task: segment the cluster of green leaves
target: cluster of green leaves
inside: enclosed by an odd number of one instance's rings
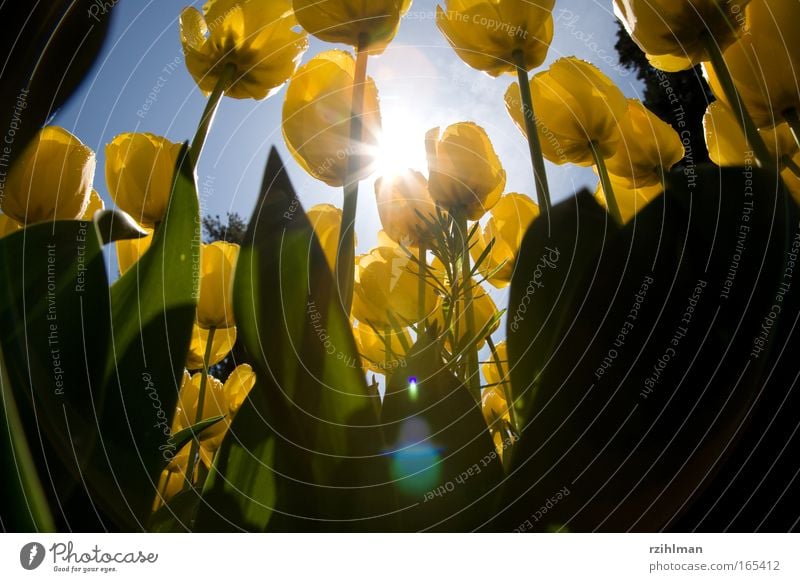
[[[1,345],[11,390],[4,387],[4,395],[14,400],[25,431],[12,436],[21,443],[26,439],[40,476],[47,475],[50,507],[61,507],[76,489],[86,494],[84,510],[99,518],[93,527],[105,527],[102,516],[108,516],[119,529],[144,529],[149,515],[155,487],[164,464],[165,451],[174,449],[170,426],[191,335],[197,296],[199,255],[199,210],[194,174],[185,155],[181,156],[165,221],[139,263],[110,286],[101,245],[118,239],[142,236],[129,217],[118,211],[100,212],[93,221],[61,221],[34,225],[0,240],[0,269],[6,282],[0,302]],[[61,515],[67,527],[71,516]]]

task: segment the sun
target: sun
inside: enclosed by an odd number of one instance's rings
[[[425,147],[425,134],[428,128],[408,110],[404,106],[395,108],[386,108],[382,113],[382,131],[379,136],[376,157],[376,176],[394,175],[410,168],[427,174],[427,161]]]

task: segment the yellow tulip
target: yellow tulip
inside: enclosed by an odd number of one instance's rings
[[[506,174],[484,129],[472,122],[460,122],[449,126],[440,134],[440,128],[434,128],[428,131],[426,136],[429,176],[428,187],[432,199],[448,209],[463,208],[469,220],[477,220],[497,202],[501,195],[506,183]]]
[[[96,163],[95,153],[73,135],[61,127],[47,126],[40,130],[36,137],[30,142],[11,168],[6,179],[4,189],[0,189],[0,205],[5,214],[22,224],[29,224],[51,220],[80,219],[84,214],[89,203]]]
[[[210,331],[195,324],[193,328],[190,347],[187,356],[186,367],[191,370],[199,370],[203,368],[203,364],[208,342],[208,338]],[[230,353],[237,338],[237,327],[230,327],[228,328],[221,328],[216,330],[213,339],[208,366],[212,366],[220,362]]]
[[[436,207],[429,193],[427,180],[420,172],[409,169],[401,173],[378,178],[374,185],[379,214],[384,231],[396,242],[409,246],[418,246],[420,240],[429,241],[431,235],[430,230],[421,216],[428,221],[435,221]]]
[[[181,149],[181,144],[171,142],[165,138],[147,133],[124,133],[115,137],[106,147],[106,161],[105,165],[106,179],[109,192],[116,205],[145,227],[152,227],[163,220],[168,205],[176,167]]]
[[[476,263],[483,252],[494,241],[492,247],[478,266],[478,270],[493,285],[498,288],[506,287],[510,282],[514,269],[514,261],[523,237],[529,226],[539,214],[539,208],[529,196],[517,193],[509,193],[502,197],[491,211],[491,215],[485,226],[477,232],[472,240],[471,255]]]
[[[224,384],[223,389],[225,396],[228,409],[230,415],[235,415],[254,386],[256,381],[256,375],[248,364],[241,364],[232,371]]]
[[[611,175],[611,181],[614,194],[624,225],[633,219],[637,212],[642,210],[654,199],[663,192],[663,187],[661,183],[657,183],[649,186],[630,186],[627,180],[617,178]],[[601,206],[607,209],[607,202],[600,183],[598,183],[595,194],[596,199]]]
[[[504,341],[496,344],[495,349],[498,358],[497,361],[492,353],[490,360],[481,365],[481,369],[486,380],[486,389],[484,395],[489,389],[496,388],[500,391],[498,393],[502,398],[505,406],[504,384],[508,384],[510,380],[507,351],[507,343]],[[496,417],[501,417],[504,415],[498,413]]]
[[[345,182],[348,156],[353,155],[360,159],[354,179],[362,179],[373,172],[381,124],[380,112],[377,89],[372,79],[368,77],[364,88],[363,127],[363,139],[361,143],[350,145],[350,120],[353,82],[355,71],[355,61],[349,53],[337,50],[320,53],[296,71],[288,86],[282,112],[282,131],[287,147],[297,162],[312,176],[334,187],[341,187]]]
[[[544,157],[556,164],[572,163],[585,166],[593,165],[592,142],[594,142],[600,155],[606,159],[615,153],[621,137],[619,126],[627,111],[627,102],[623,94],[610,79],[592,64],[573,57],[565,57],[554,62],[549,69],[534,76],[530,81],[532,97],[537,114],[537,127]],[[519,84],[513,83],[505,94],[507,110],[524,135],[526,135]]]
[[[480,347],[485,343],[485,338],[495,332],[499,326],[499,317],[495,320],[493,324],[489,325],[498,313],[497,307],[489,294],[479,285],[473,283],[473,323],[472,328],[474,336],[470,338],[467,334],[467,320],[463,296],[458,300],[454,311],[452,306],[448,307],[451,311],[451,329],[458,348],[463,349],[467,343],[474,344]],[[431,316],[431,321],[436,323],[440,332],[444,332],[445,318],[445,305],[441,304],[436,306]],[[447,337],[446,345],[448,349],[454,349]]]
[[[708,35],[723,50],[738,38],[744,28],[744,9],[750,0],[695,0],[687,1],[665,0],[614,0],[615,13],[625,27],[631,37],[648,56],[651,64],[665,71],[675,71],[684,70],[708,59],[704,40]]]
[[[677,132],[648,109],[637,99],[628,99],[627,113],[620,122],[621,138],[615,154],[606,161],[608,171],[616,177],[629,179],[629,186],[645,187],[661,183],[663,174],[684,157],[684,148]]]
[[[516,73],[514,53],[521,50],[528,71],[542,64],[553,37],[553,24],[552,11],[555,0],[531,0],[523,2],[516,0],[445,0],[445,9],[437,5],[436,21],[438,26],[459,57],[470,66],[496,77],[504,73]]]
[[[503,421],[510,423],[510,414],[504,392],[502,386],[496,386],[487,388],[482,391],[481,400],[481,406],[485,421],[494,430],[501,430]]]
[[[120,240],[115,243],[118,263],[120,275],[124,274],[130,267],[134,265],[149,248],[152,242],[153,236],[152,229],[145,229],[149,232],[148,236],[137,239],[130,239]]]
[[[380,329],[392,326],[392,317],[397,324],[404,325],[419,321],[418,304],[418,271],[416,263],[398,245],[385,243],[371,250],[369,254],[359,256],[356,261],[354,293],[352,315],[361,322],[370,324]],[[436,297],[430,285],[425,286],[425,304],[431,311],[436,303]]]
[[[407,328],[386,330],[385,338],[374,330],[369,324],[361,322],[353,330],[354,336],[359,353],[362,357],[366,369],[379,374],[385,374],[405,365],[406,352],[401,335],[407,345],[414,345]],[[391,351],[391,357],[387,357],[386,346],[386,340],[390,341]]]
[[[792,111],[800,114],[800,94],[796,79],[796,72],[800,67],[800,36],[796,31],[796,24],[800,19],[800,3],[793,0],[780,0],[774,1],[754,0],[749,3],[745,12],[748,32],[724,51],[724,58],[744,105],[758,127],[771,127],[782,122],[786,113]],[[712,90],[718,99],[727,102],[713,68],[708,64],[704,67]]]
[[[21,229],[21,225],[13,219],[3,214],[0,214],[0,239],[8,235]]]
[[[319,204],[312,207],[307,211],[307,215],[315,234],[318,239],[323,250],[330,269],[334,271],[338,244],[339,234],[341,226],[342,216],[342,210],[330,204]]]
[[[302,31],[294,31],[297,25],[289,0],[207,0],[202,13],[193,7],[184,8],[180,17],[180,35],[188,70],[201,90],[207,94],[211,93],[226,67],[233,66],[235,70],[231,77],[231,83],[224,88],[226,96],[238,99],[263,99],[275,93],[291,76],[308,45],[307,35]]]
[[[715,101],[709,105],[703,119],[707,149],[711,160],[719,166],[740,166],[754,162],[754,155],[738,122],[732,110],[723,101]],[[771,154],[778,160],[786,157],[791,158],[798,152],[798,147],[787,124],[783,123],[771,129],[762,128],[758,130]]]
[[[787,167],[781,171],[781,177],[787,189],[794,199],[796,203],[800,204],[800,177]],[[792,158],[792,160],[796,166],[800,166],[800,152],[797,152]]]
[[[237,244],[219,241],[209,244],[204,244],[201,248],[201,264],[200,287],[197,311],[197,324],[203,328],[227,328],[235,325],[232,303],[233,281],[240,248]]]
[[[293,0],[293,6],[297,19],[302,27],[317,38],[327,42],[347,44],[361,50],[367,51],[371,54],[381,54],[394,37],[398,29],[401,18],[408,10],[413,0]]]
[[[96,190],[92,189],[90,195],[89,201],[86,210],[80,219],[88,221],[93,219],[95,213],[105,208],[105,205],[102,199],[99,195]]]
[[[156,511],[162,506],[164,501],[167,502],[184,489],[189,457],[191,450],[191,443],[183,446],[172,458],[160,475],[158,486],[158,495],[155,497],[152,510]],[[213,460],[213,451],[209,451],[201,444],[198,450],[200,458],[209,469]],[[199,474],[199,466],[195,465],[192,482],[196,482]]]
[[[182,490],[185,483],[185,474],[188,469],[188,459],[190,451],[188,446],[184,446],[172,459],[167,469],[163,470],[160,476],[158,486],[158,494],[155,498],[153,504],[152,511],[156,511],[162,506],[165,501],[167,502]]]
[[[199,393],[202,377],[202,373],[195,373],[188,383],[184,383],[180,389],[176,411],[176,418],[177,426],[188,427],[205,420],[219,416],[226,416],[230,413],[223,385],[219,380],[210,375],[206,377],[205,391],[201,413],[198,418]],[[216,451],[223,438],[228,427],[228,419],[226,418],[204,429],[199,434],[199,438],[202,445],[207,451]]]

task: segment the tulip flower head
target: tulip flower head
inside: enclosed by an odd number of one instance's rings
[[[219,241],[202,245],[201,254],[201,272],[199,298],[197,308],[197,324],[204,329],[216,328],[227,328],[235,325],[232,303],[233,284],[236,264],[240,249],[239,245],[225,242]]]
[[[607,160],[608,171],[615,176],[629,179],[629,186],[651,186],[661,182],[663,173],[667,171],[684,157],[684,147],[677,132],[648,109],[637,99],[628,99],[627,114],[620,121],[621,138],[615,154]]]
[[[709,105],[703,118],[703,122],[707,147],[710,159],[719,166],[743,166],[748,163],[753,163],[753,152],[732,110],[722,101],[715,101]],[[798,152],[798,147],[789,127],[785,122],[770,129],[764,128],[758,130],[773,157],[778,160],[794,157]]]
[[[330,269],[334,270],[338,245],[339,235],[342,219],[342,210],[330,204],[319,204],[310,208],[307,212],[307,216],[316,236],[319,241],[324,253]]]
[[[149,248],[152,242],[153,236],[152,229],[145,229],[150,233],[143,238],[133,239],[126,239],[120,240],[115,243],[120,276],[134,265]]]
[[[412,345],[413,341],[407,329],[388,329],[382,334],[373,329],[369,324],[360,322],[353,331],[359,353],[367,370],[380,374],[386,374],[397,368],[405,365],[406,351],[404,345]],[[390,344],[391,354],[387,353],[387,343]]]
[[[645,53],[653,66],[662,70],[673,72],[687,69],[709,59],[705,41],[708,37],[723,50],[737,39],[745,28],[744,9],[750,0],[614,0],[614,11],[632,38]]]
[[[462,296],[456,301],[456,305],[446,306],[442,303],[438,304],[431,315],[431,320],[437,325],[439,330],[445,330],[445,324],[447,320],[445,316],[445,308],[451,312],[450,329],[455,340],[455,348],[451,343],[449,337],[445,337],[447,348],[451,350],[460,349],[467,345],[475,345],[479,348],[484,344],[486,337],[492,334],[499,326],[498,309],[491,297],[482,287],[473,281],[472,294],[473,298],[472,303],[473,314],[472,327],[468,326],[464,297]],[[468,329],[472,330],[472,337],[468,333]]]
[[[394,37],[398,29],[401,18],[408,10],[413,0],[293,0],[294,13],[301,26],[310,33],[323,41],[335,43],[343,43],[375,55],[382,53]]]
[[[371,250],[369,254],[357,257],[352,315],[362,324],[366,323],[378,329],[392,328],[395,323],[405,325],[419,321],[418,304],[418,285],[419,277],[416,263],[395,243],[382,233],[379,246]],[[425,304],[430,312],[436,304],[436,296],[431,286],[426,286]]]
[[[176,421],[180,426],[188,427],[205,420],[220,416],[227,416],[229,412],[222,382],[210,375],[206,378],[205,392],[201,411],[198,417],[198,411],[200,388],[202,377],[201,373],[193,374],[189,382],[183,384],[179,392],[178,403],[176,410]],[[199,432],[200,444],[208,451],[213,452],[217,450],[227,430],[227,422],[222,420]]]
[[[233,370],[224,384],[223,390],[228,409],[230,415],[235,415],[254,386],[256,381],[256,375],[248,364],[241,364]]]
[[[633,219],[637,213],[643,209],[663,192],[663,186],[660,182],[650,185],[640,186],[636,184],[631,185],[630,181],[624,178],[619,178],[611,175],[611,182],[618,208],[619,208],[623,224],[627,223]],[[607,201],[601,185],[599,182],[595,192],[595,197],[597,201],[602,207],[607,208]]]
[[[420,240],[430,240],[431,234],[425,221],[435,222],[436,208],[428,190],[428,180],[419,172],[410,169],[404,172],[381,177],[376,180],[374,185],[379,214],[383,228],[390,238],[397,242],[412,246],[418,246]]]
[[[282,131],[287,147],[294,158],[309,174],[333,187],[342,187],[347,177],[348,156],[356,156],[359,161],[354,179],[362,179],[369,175],[374,169],[381,123],[377,89],[372,79],[368,77],[364,89],[364,103],[362,120],[363,138],[361,143],[350,144],[350,121],[355,65],[353,57],[347,52],[334,50],[324,52],[316,56],[297,70],[288,85],[282,116]]]
[[[751,0],[745,12],[748,32],[724,51],[724,59],[744,105],[758,128],[769,128],[783,122],[788,112],[800,113],[800,92],[796,78],[800,63],[800,36],[796,31],[796,24],[800,19],[800,3],[793,0]],[[711,88],[716,97],[729,105],[713,68],[707,63],[704,68]]]
[[[230,353],[237,338],[237,327],[224,328],[216,329],[213,337],[209,360],[206,365],[212,366],[220,362]],[[190,346],[187,356],[186,367],[190,370],[199,370],[203,368],[204,362],[204,358],[206,353],[210,331],[194,324]]]
[[[486,380],[486,389],[483,391],[485,396],[488,390],[495,388],[499,390],[498,394],[503,400],[503,407],[493,407],[492,409],[497,413],[496,418],[501,418],[507,413],[507,409],[505,405],[505,398],[504,385],[508,385],[510,380],[507,351],[507,343],[505,341],[495,344],[495,350],[497,355],[497,359],[492,355],[489,361],[482,364],[481,369]],[[486,401],[482,398],[483,403],[485,408]]]
[[[723,101],[715,101],[708,107],[703,119],[707,147],[710,159],[719,166],[743,166],[754,163],[753,149],[741,129],[732,110]],[[800,150],[786,122],[771,128],[762,128],[758,130],[773,158],[778,160],[783,183],[795,200],[800,200],[800,179],[790,166],[800,164]],[[786,164],[789,159],[793,164]]]
[[[446,0],[444,8],[437,6],[436,20],[438,26],[459,57],[470,66],[495,77],[505,73],[517,74],[514,53],[518,51],[523,55],[526,71],[542,65],[553,37],[554,28],[552,14],[554,0],[527,0],[523,2],[516,0]]]
[[[484,129],[473,122],[460,122],[449,126],[441,133],[438,127],[428,131],[426,135],[426,146],[429,172],[428,187],[432,199],[448,209],[463,208],[469,220],[477,220],[499,200],[506,183],[506,174]]]
[[[537,127],[544,157],[555,164],[572,163],[585,166],[594,164],[592,149],[594,145],[604,159],[614,154],[621,138],[619,125],[627,112],[627,102],[622,92],[610,79],[592,64],[574,57],[567,57],[555,61],[548,70],[539,73],[530,80],[530,88],[537,115]],[[519,85],[514,82],[506,92],[505,100],[508,112],[525,136],[526,131]]]
[[[27,146],[11,167],[0,197],[0,205],[5,214],[20,224],[29,224],[53,220],[80,219],[84,215],[89,204],[96,163],[95,153],[65,129],[55,126],[45,126]]]
[[[524,235],[530,225],[539,214],[539,208],[529,196],[517,193],[510,193],[503,196],[492,209],[490,218],[482,229],[474,238],[474,243],[470,250],[473,260],[477,262],[488,246],[493,245],[477,269],[493,285],[498,288],[506,287],[510,282],[514,269],[514,262]]]
[[[129,214],[143,226],[150,228],[161,222],[166,214],[176,169],[182,146],[159,136],[147,133],[124,133],[115,137],[106,147],[106,160],[105,169],[107,185],[112,198],[118,207]]]
[[[238,99],[263,99],[275,93],[291,76],[308,45],[307,34],[295,30],[297,24],[289,0],[207,0],[202,12],[193,7],[186,7],[180,15],[180,35],[188,70],[204,94],[211,93],[227,66],[234,68],[229,85],[224,87],[225,95]]]

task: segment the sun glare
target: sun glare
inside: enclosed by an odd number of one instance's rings
[[[385,108],[382,121],[383,129],[379,141],[377,156],[376,176],[382,176],[396,174],[410,168],[421,172],[427,175],[427,161],[425,149],[425,132],[429,129],[417,120],[412,113],[404,109]]]

